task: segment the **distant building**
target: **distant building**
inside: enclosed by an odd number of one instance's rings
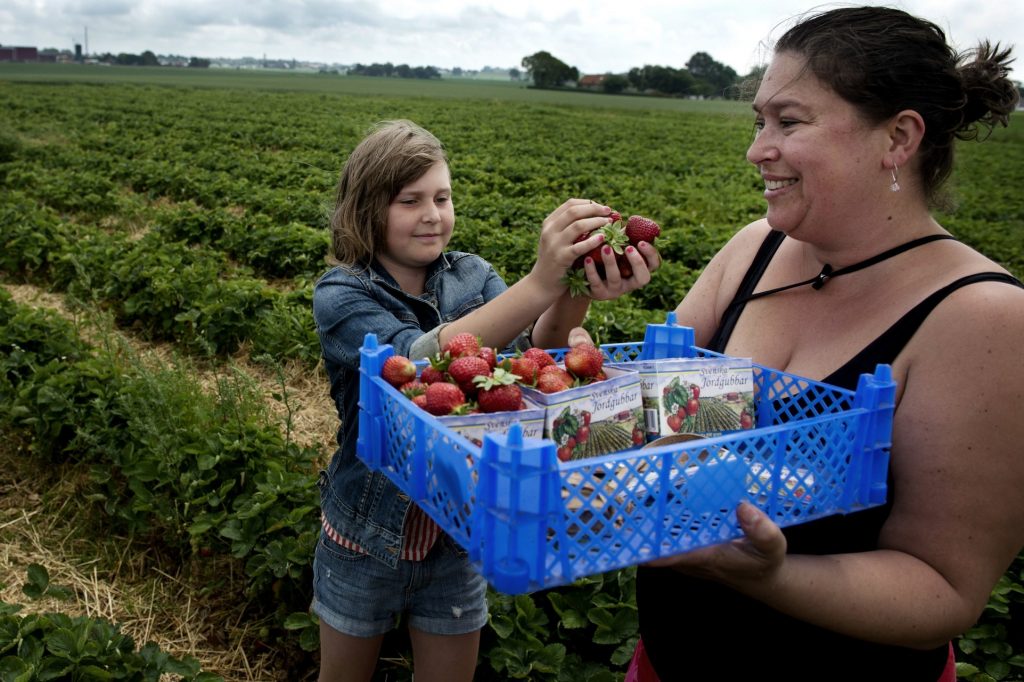
[[[0,46],[0,61],[15,62],[31,62],[40,61],[37,47],[15,46]]]
[[[589,89],[599,89],[603,86],[606,76],[602,74],[603,75],[585,75],[580,78],[577,83],[577,87]]]

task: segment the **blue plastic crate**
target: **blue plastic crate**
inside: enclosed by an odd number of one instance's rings
[[[735,508],[740,500],[750,500],[783,527],[884,503],[895,390],[889,366],[880,364],[873,375],[863,374],[855,392],[754,364],[757,423],[754,429],[673,445],[646,448],[562,463],[556,458],[556,445],[548,439],[524,439],[517,426],[504,436],[486,435],[481,448],[443,425],[379,377],[381,365],[394,351],[368,334],[361,352],[358,455],[372,468],[384,472],[468,552],[471,560],[495,589],[512,595],[565,584],[584,577],[740,537]],[[601,346],[609,361],[717,355],[694,345],[693,329],[676,325],[672,313],[664,325],[648,325],[644,342]],[[565,349],[551,352],[559,360]]]

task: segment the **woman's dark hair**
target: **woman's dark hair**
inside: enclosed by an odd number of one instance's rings
[[[802,55],[813,75],[858,109],[870,123],[881,123],[907,108],[920,113],[925,123],[925,133],[919,149],[920,169],[925,195],[932,204],[937,202],[942,187],[952,171],[955,139],[978,139],[982,127],[986,136],[997,123],[1006,126],[1020,94],[1008,77],[1011,49],[984,41],[976,49],[959,53],[947,44],[945,33],[936,25],[897,9],[882,7],[854,7],[831,10],[805,18],[786,32],[775,46],[775,51]]]

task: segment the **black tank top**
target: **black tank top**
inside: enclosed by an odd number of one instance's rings
[[[794,677],[834,682],[884,680],[935,682],[944,669],[948,653],[947,645],[926,651],[876,644],[840,635],[785,615],[719,584],[680,575],[670,569],[639,567],[637,578],[637,597],[641,635],[649,657],[662,682],[717,679],[727,681],[764,679],[769,671],[790,673]],[[890,475],[887,504],[848,515],[836,515],[783,529],[790,553],[818,555],[876,550],[879,531],[890,512],[894,493]],[[953,291],[975,282],[996,281],[1024,287],[1020,281],[1004,273],[986,272],[962,277],[928,296],[850,360],[822,381],[854,390],[861,373],[872,373],[878,363],[891,364],[931,311]],[[772,231],[761,246],[707,349],[723,352],[743,307],[785,235]],[[710,653],[723,650],[731,653],[725,656]]]

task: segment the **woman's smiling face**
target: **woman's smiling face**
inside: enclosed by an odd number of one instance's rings
[[[793,236],[808,235],[837,223],[841,225],[855,220],[867,201],[878,200],[878,193],[887,189],[885,170],[880,163],[889,141],[884,126],[872,127],[863,120],[853,105],[841,98],[814,76],[801,56],[784,52],[776,55],[765,74],[754,101],[756,137],[747,151],[747,159],[757,167],[765,182],[764,195],[768,204],[767,219],[772,228]]]

